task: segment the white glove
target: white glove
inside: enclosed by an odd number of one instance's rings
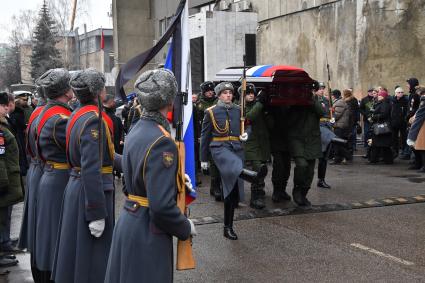
[[[188,220],[190,224],[191,230],[190,234],[192,235],[190,236],[197,236],[198,233],[197,232],[194,224],[192,220],[190,219],[188,219]]]
[[[191,182],[191,180],[189,176],[190,175],[185,174],[185,184],[187,191],[192,192],[194,192],[193,186]]]
[[[204,170],[208,170],[209,168],[209,163],[207,162],[201,162],[201,169]]]
[[[331,118],[329,122],[332,124],[335,124],[335,118]]]
[[[98,238],[102,235],[105,228],[105,219],[101,219],[99,220],[98,220],[90,222],[88,226],[91,234],[92,235],[97,238]]]
[[[415,146],[415,141],[408,139],[407,138],[407,142],[406,142],[408,146],[413,147]]]
[[[240,141],[244,142],[248,140],[248,135],[246,132],[244,133],[243,134],[239,136]]]

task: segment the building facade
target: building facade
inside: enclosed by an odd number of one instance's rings
[[[189,0],[190,13],[193,15],[214,10],[228,13],[229,22],[235,12],[249,11],[257,14],[257,22],[255,31],[256,51],[256,64],[276,64],[293,65],[304,68],[313,78],[323,81],[327,79],[326,63],[329,62],[333,88],[352,88],[360,95],[371,86],[379,84],[391,89],[395,85],[405,85],[405,80],[409,77],[418,77],[420,81],[425,79],[425,70],[420,59],[424,57],[425,47],[422,43],[425,38],[425,1],[407,0],[259,0],[229,0],[213,1]],[[141,38],[148,35],[148,43],[137,51],[132,49],[134,55],[151,47],[165,30],[175,11],[179,1],[175,0],[163,0],[149,1],[145,0],[135,6],[143,8],[149,20],[149,26],[142,30],[136,30]],[[222,58],[221,53],[205,54],[204,64],[209,65],[219,64],[228,58]],[[207,33],[206,37],[216,37],[222,31],[218,28]],[[118,33],[131,29],[131,23],[118,26]],[[119,52],[125,52],[123,45],[129,42],[116,42]],[[165,57],[162,53],[153,64],[161,63]],[[209,79],[209,73],[207,69],[204,78]],[[114,21],[122,21],[116,12],[117,17]],[[230,67],[236,62],[228,62]],[[235,37],[240,36],[235,32]]]

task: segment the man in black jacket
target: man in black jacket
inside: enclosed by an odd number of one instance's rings
[[[406,119],[408,110],[408,100],[404,93],[403,89],[399,86],[395,91],[395,95],[391,99],[391,125],[392,129],[393,139],[392,145],[393,145],[394,156],[397,156],[400,150],[404,151],[406,146],[407,132],[407,123]]]

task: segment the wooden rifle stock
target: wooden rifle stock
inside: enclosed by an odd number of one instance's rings
[[[246,57],[244,54],[243,59],[244,65],[243,67],[243,71],[242,84],[240,102],[240,111],[241,115],[240,120],[240,135],[243,135],[245,132],[245,105],[246,85]]]
[[[176,141],[177,145],[179,154],[179,162],[177,178],[178,193],[177,196],[177,205],[183,214],[187,215],[186,198],[185,173],[185,147],[183,141]],[[193,255],[192,246],[192,237],[184,241],[178,239],[177,246],[177,251],[176,270],[183,270],[194,269],[196,265]]]

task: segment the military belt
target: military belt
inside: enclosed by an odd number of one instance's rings
[[[328,118],[320,118],[320,122],[328,122],[331,120]]]
[[[212,141],[216,142],[233,141],[239,141],[239,137],[233,136],[228,136],[226,137],[214,137],[213,136]]]
[[[101,173],[104,174],[112,174],[113,172],[113,167],[111,166],[106,166],[101,168]],[[81,171],[81,168],[79,167],[73,167],[74,170],[78,173],[82,172]]]
[[[51,161],[46,161],[47,166],[49,166],[54,169],[62,170],[66,170],[70,169],[70,167],[68,163],[62,163]]]
[[[128,199],[135,202],[141,206],[144,207],[149,207],[149,202],[147,198],[145,197],[133,195],[129,194],[128,197]]]

